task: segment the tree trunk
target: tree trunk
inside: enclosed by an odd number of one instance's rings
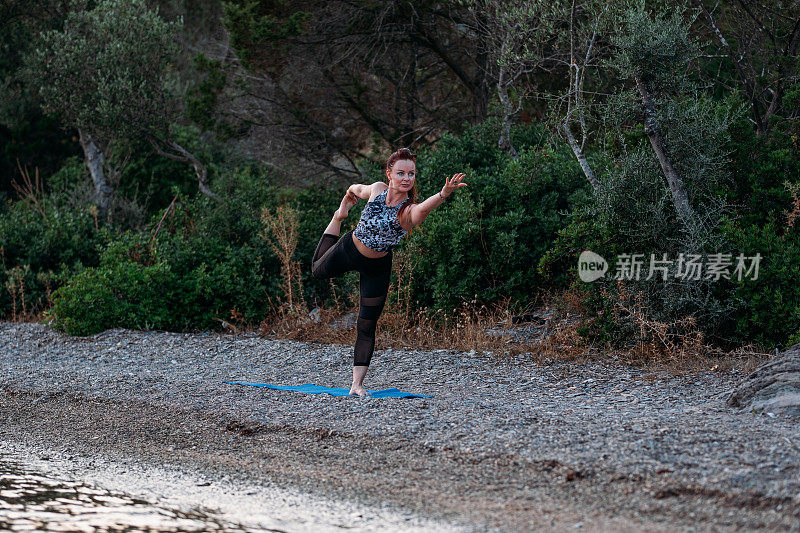
[[[208,185],[207,179],[208,175],[207,169],[197,157],[175,141],[171,139],[166,141],[167,146],[179,153],[173,153],[165,151],[159,145],[159,141],[154,137],[150,137],[149,141],[159,155],[175,160],[191,164],[195,171],[198,181],[198,187],[201,192],[207,196],[221,203],[222,199],[211,191]]]
[[[490,86],[486,69],[486,65],[488,60],[488,54],[484,51],[478,52],[478,63],[480,67],[477,74],[472,95],[472,124],[478,124],[486,120],[488,113],[488,107],[490,95]]]
[[[79,140],[84,152],[86,159],[86,163],[95,187],[95,200],[98,205],[98,218],[102,221],[107,221],[110,213],[110,208],[114,193],[114,190],[105,176],[104,167],[104,157],[102,152],[95,143],[90,134],[79,128]]]
[[[475,48],[478,52],[475,58],[477,67],[475,76],[467,86],[472,91],[472,111],[471,124],[481,124],[488,116],[492,87],[491,79],[494,66],[491,62],[487,44],[492,36],[486,35],[482,24],[477,24],[474,19],[469,24],[477,31],[478,38]],[[474,7],[474,13],[481,17],[488,12],[487,0],[477,0]]]
[[[661,132],[656,116],[655,102],[648,86],[638,75],[635,79],[641,96],[644,109],[645,118],[644,122],[645,132],[648,136],[652,147],[658,158],[671,192],[673,204],[678,214],[688,228],[693,231],[694,214],[689,202],[683,180],[672,164],[666,144]]]
[[[516,160],[519,156],[511,141],[511,121],[514,111],[508,95],[506,83],[506,71],[505,67],[500,67],[497,86],[499,99],[504,110],[502,128],[498,144],[499,148],[510,155],[512,159]]]
[[[577,142],[569,127],[569,125],[566,121],[561,124],[566,133],[568,142],[586,177],[596,192],[600,189],[600,183],[596,178],[586,158],[584,150]]]
[[[773,359],[763,364],[753,372],[731,392],[726,401],[728,405],[732,407],[747,408],[754,411],[783,412],[787,414],[800,415],[800,344],[795,344],[787,350]]]
[[[170,145],[180,153],[192,164],[197,176],[199,189],[205,195],[217,201],[221,201],[221,199],[208,188],[207,177],[207,168],[190,152],[174,141],[170,141]]]

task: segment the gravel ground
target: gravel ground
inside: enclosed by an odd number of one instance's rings
[[[206,473],[211,478],[232,474],[252,482],[278,481],[318,494],[380,506],[387,505],[428,518],[475,530],[596,530],[601,531],[800,530],[800,423],[783,415],[736,411],[725,406],[724,397],[743,376],[732,373],[706,372],[676,377],[618,365],[553,362],[541,367],[522,357],[503,361],[488,354],[447,351],[377,351],[365,385],[371,389],[394,388],[436,396],[429,399],[379,399],[314,395],[224,384],[224,380],[349,387],[352,347],[265,339],[255,334],[184,334],[114,329],[88,338],[69,338],[39,324],[0,322],[0,439],[66,450],[79,457],[101,452],[117,458],[132,457],[152,463],[176,461]]]

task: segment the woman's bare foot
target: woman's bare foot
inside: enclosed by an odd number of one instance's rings
[[[357,395],[361,397],[365,396],[369,396],[372,394],[365,389],[366,388],[353,386],[349,392],[350,395]]]
[[[358,199],[354,194],[348,191],[343,198],[340,204],[340,206],[334,214],[334,216],[337,220],[342,221],[347,218],[350,209],[357,203]]]
[[[363,380],[369,366],[365,366],[353,365],[353,380],[349,394],[352,395],[356,394],[361,397],[372,395],[363,386]]]

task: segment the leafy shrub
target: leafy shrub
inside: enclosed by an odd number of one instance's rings
[[[762,226],[739,220],[726,222],[725,229],[734,244],[733,248],[747,256],[762,255],[757,279],[753,280],[753,274],[739,281],[732,280],[734,291],[732,298],[738,308],[723,333],[734,342],[753,342],[766,346],[785,346],[800,342],[800,275],[800,235],[795,227],[783,234],[777,221],[770,221]]]
[[[0,313],[4,316],[15,315],[22,311],[21,307],[14,308],[14,300],[20,301],[12,292],[11,286],[24,286],[26,302],[26,312],[35,314],[49,307],[49,292],[61,284],[64,280],[84,267],[98,264],[97,248],[105,238],[95,225],[95,220],[88,207],[72,208],[59,206],[53,196],[44,199],[44,215],[23,202],[8,202],[0,216],[0,279],[5,289],[0,289]]]
[[[792,207],[797,205],[797,178],[800,174],[800,149],[797,120],[784,120],[775,116],[770,138],[758,138],[747,117],[743,117],[731,127],[731,160],[729,166],[733,181],[732,186],[726,190],[728,202],[736,207],[735,215],[726,220],[723,228],[732,250],[752,256],[759,252],[762,257],[757,280],[747,279],[732,284],[732,303],[737,307],[721,333],[733,342],[756,342],[768,346],[785,346],[800,342],[800,285],[797,281],[800,258],[800,239],[797,226],[796,211],[792,217]],[[798,84],[793,88],[796,99]]]
[[[220,328],[220,320],[234,319],[253,324],[263,319],[282,294],[279,261],[264,238],[261,209],[286,204],[306,209],[299,229],[305,249],[295,254],[303,263],[310,262],[312,249],[335,208],[324,210],[319,206],[332,202],[339,193],[279,189],[257,165],[242,169],[221,172],[213,186],[226,202],[218,203],[202,195],[188,199],[176,188],[172,189],[176,200],[165,212],[154,215],[145,231],[123,233],[103,248],[98,267],[86,269],[53,294],[54,305],[49,315],[54,326],[74,335],[88,335],[111,327],[148,328],[184,331]]]
[[[276,295],[277,263],[258,233],[260,229],[258,202],[263,201],[263,194],[254,194],[252,173],[233,172],[218,183],[228,194],[226,203],[220,204],[200,195],[188,200],[174,187],[175,201],[162,213],[154,214],[146,230],[119,235],[103,248],[98,266],[83,271],[53,294],[54,305],[49,315],[55,326],[71,334],[86,335],[112,327],[149,328],[176,330],[216,328],[233,313],[241,320],[256,322],[265,315],[269,297]]]
[[[269,284],[265,282],[261,265],[261,251],[250,246],[234,248],[219,238],[176,233],[160,235],[151,246],[146,234],[128,233],[104,248],[99,267],[85,269],[53,294],[54,306],[48,314],[54,326],[72,335],[87,335],[113,327],[178,330],[218,328],[220,320],[229,320],[232,310],[245,320],[256,321],[264,314]]]

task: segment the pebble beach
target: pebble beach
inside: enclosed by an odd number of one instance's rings
[[[355,505],[388,506],[425,524],[480,531],[589,530],[593,531],[800,530],[800,422],[780,413],[739,411],[725,405],[726,394],[745,376],[734,372],[706,371],[676,376],[607,362],[587,364],[553,361],[541,365],[524,356],[500,358],[490,353],[377,349],[364,385],[369,389],[397,388],[434,398],[378,398],[336,397],[227,384],[231,381],[350,387],[353,347],[270,339],[253,332],[236,334],[111,330],[89,337],[72,338],[35,323],[1,322],[0,331],[0,440],[33,449],[69,453],[79,462],[92,455],[153,466],[176,462],[213,480],[232,475],[255,485],[274,482]]]

